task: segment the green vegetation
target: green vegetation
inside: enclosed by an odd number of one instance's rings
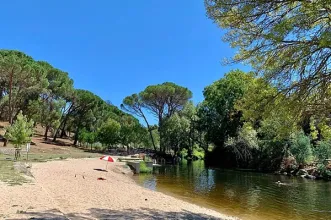
[[[196,105],[191,101],[192,93],[189,89],[170,82],[148,86],[143,90],[124,98],[120,109],[89,91],[73,88],[73,81],[66,72],[60,70],[43,61],[37,61],[22,52],[9,50],[0,50],[0,84],[2,93],[0,95],[0,119],[13,123],[13,129],[23,119],[31,119],[45,127],[44,140],[51,136],[55,142],[57,138],[72,138],[74,145],[100,151],[118,147],[125,147],[129,153],[132,148],[153,149],[157,155],[175,162],[180,157],[188,159],[205,159],[207,164],[232,168],[245,168],[271,171],[291,167],[298,169],[316,163],[320,164],[318,172],[327,177],[331,168],[323,162],[331,157],[330,76],[331,41],[330,34],[330,8],[327,0],[313,1],[273,1],[205,0],[207,15],[226,32],[225,40],[240,51],[232,58],[232,62],[248,62],[252,67],[252,71],[247,73],[240,70],[230,70],[224,77],[205,87],[203,92],[204,100]],[[12,131],[8,130],[7,138],[15,144],[17,148],[24,142],[16,144],[16,139],[11,136]],[[148,113],[155,117],[157,124],[153,125],[149,120]],[[135,116],[143,120],[143,126]],[[22,116],[21,111],[27,116]]]
[[[7,128],[6,127],[6,131],[5,138],[11,141],[14,145],[16,149],[15,150],[15,160],[17,160],[21,157],[20,153],[22,146],[23,145],[28,143],[31,142],[31,138],[33,134],[33,122],[32,120],[28,121],[28,119],[20,112],[17,116],[16,122]]]
[[[148,168],[145,161],[141,161],[140,164],[140,173],[151,173],[153,169],[149,167]]]
[[[10,161],[1,161],[0,159],[0,181],[3,182],[4,182],[10,185],[20,185],[20,184],[28,182],[28,180],[23,176],[18,171],[14,169],[14,162]]]

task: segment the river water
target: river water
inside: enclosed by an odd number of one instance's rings
[[[174,166],[155,167],[153,174],[141,174],[134,177],[137,183],[147,188],[165,193],[198,205],[213,209],[222,213],[238,217],[244,220],[271,220],[273,219],[278,220],[289,219],[293,220],[304,219],[331,219],[331,182],[308,180],[296,177],[278,176],[278,175],[238,171],[234,171],[206,168],[203,161],[196,161],[189,163],[184,161],[180,165]],[[277,180],[287,185],[276,185]]]

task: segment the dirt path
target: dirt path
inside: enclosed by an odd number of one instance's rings
[[[105,162],[97,159],[76,159],[78,160],[56,161],[44,163],[33,164],[32,173],[36,180],[31,183],[20,186],[8,186],[1,183],[0,208],[0,218],[7,219],[100,219],[209,219],[234,219],[223,215],[217,212],[184,202],[169,196],[140,187],[130,178],[118,171],[122,163],[112,163],[108,165],[109,172],[102,172],[94,169],[105,168]],[[107,180],[97,180],[100,176]]]

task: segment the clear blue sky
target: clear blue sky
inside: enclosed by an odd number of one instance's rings
[[[223,32],[210,20],[206,16],[203,0],[169,0],[165,1],[149,0],[124,0],[33,0],[12,0],[1,2],[1,13],[2,19],[0,33],[1,47],[5,49],[14,49],[22,51],[38,60],[44,60],[56,67],[69,73],[70,77],[74,79],[75,87],[89,90],[118,106],[125,96],[141,91],[150,84],[156,84],[168,81],[187,87],[192,90],[195,103],[203,100],[202,89],[221,77],[232,68],[249,69],[241,66],[222,66],[221,62],[223,58],[232,56],[235,52],[228,44],[221,41]]]

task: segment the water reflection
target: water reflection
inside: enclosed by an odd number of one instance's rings
[[[224,213],[237,216],[246,219],[331,219],[331,183],[322,181],[314,181],[298,178],[257,173],[245,172],[229,171],[217,169],[209,169],[205,167],[203,161],[196,161],[192,163],[184,162],[177,166],[168,166],[156,168],[153,174],[135,176],[137,182],[147,188],[160,191],[177,196],[182,199],[201,205],[218,210]],[[285,186],[280,186],[274,183],[279,180],[288,184]]]

